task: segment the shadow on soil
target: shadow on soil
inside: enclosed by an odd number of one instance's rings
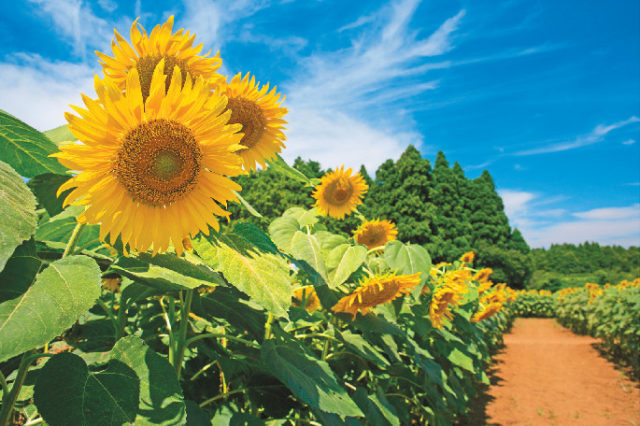
[[[478,395],[473,399],[470,411],[466,417],[460,418],[456,424],[458,426],[476,426],[480,425],[495,426],[501,426],[497,423],[491,423],[486,411],[489,403],[496,399],[489,394],[490,387],[495,386],[501,386],[503,379],[497,374],[503,361],[499,361],[494,358],[486,372],[489,378],[490,385],[481,385],[478,389]],[[496,353],[499,354],[505,349],[502,349]]]
[[[614,365],[615,369],[621,373],[624,377],[630,381],[633,381],[633,386],[640,390],[640,374],[634,371],[634,370],[628,359],[606,347],[602,342],[590,344],[594,349],[598,351],[599,355]]]

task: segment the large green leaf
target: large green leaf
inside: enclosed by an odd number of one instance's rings
[[[353,333],[348,330],[343,330],[340,334],[346,345],[363,358],[373,362],[378,366],[382,368],[390,364],[388,360],[372,345],[361,335]]]
[[[153,256],[148,253],[142,253],[135,257],[121,257],[110,267],[115,271],[131,279],[161,290],[177,290],[192,289],[203,285],[207,286],[216,285],[226,285],[221,276],[207,265],[198,257],[186,252],[184,258],[178,257],[174,253],[157,254]]]
[[[45,136],[46,136],[53,142],[58,146],[61,142],[72,141],[78,140],[69,129],[67,125],[62,125],[60,126],[43,132]]]
[[[263,343],[261,350],[261,359],[266,371],[272,374],[288,387],[295,396],[312,407],[328,413],[334,413],[343,416],[363,416],[362,412],[339,383],[337,378],[327,363],[312,357],[303,351],[301,347],[293,343],[278,344],[271,340]]]
[[[91,426],[95,425],[114,426],[125,424],[131,424],[135,421],[140,397],[140,381],[133,369],[120,360],[111,360],[104,371],[92,372],[82,358],[74,354],[63,352],[49,359],[41,371],[35,386],[34,399],[39,412],[47,423],[52,426]]]
[[[206,239],[202,237],[198,240],[193,241],[194,247],[203,260],[214,269],[222,273],[227,281],[250,297],[250,299],[263,307],[268,311],[278,316],[287,316],[287,311],[291,303],[292,287],[292,276],[287,262],[283,257],[265,249],[264,244],[257,244],[237,233],[230,232],[223,234],[215,234]]]
[[[38,241],[63,243],[66,244],[70,238],[77,223],[76,217],[84,211],[84,206],[70,206],[58,214],[49,218],[42,219],[35,233],[35,239]],[[99,225],[87,225],[80,236],[77,245],[78,248],[90,250],[94,250],[102,246],[102,244],[99,239]]]
[[[297,259],[304,261],[313,269],[328,283],[328,272],[319,243],[315,236],[301,231],[297,231],[292,238],[291,247],[291,254]]]
[[[290,252],[291,248],[291,242],[295,233],[301,229],[301,228],[298,222],[294,217],[288,216],[283,216],[273,220],[269,226],[269,233],[272,239],[280,249],[286,252]]]
[[[384,258],[387,264],[392,270],[396,270],[400,274],[413,274],[421,272],[421,280],[424,284],[428,276],[432,263],[430,257],[426,249],[421,246],[412,244],[404,244],[400,241],[394,240],[386,244],[384,254]]]
[[[367,419],[372,426],[400,426],[400,421],[394,407],[389,402],[380,388],[376,389],[376,393],[372,394],[368,394],[366,389],[362,387],[358,387],[353,395],[353,399],[363,411]]]
[[[269,167],[291,178],[299,181],[308,185],[310,182],[309,178],[305,176],[302,172],[288,165],[280,155],[276,154],[273,158],[266,160]]]
[[[36,250],[36,246],[34,240],[30,239],[18,246],[4,268],[0,273],[0,303],[12,299],[16,298],[23,294],[33,282],[42,265],[42,261],[37,257]]]
[[[35,198],[20,176],[8,165],[0,160],[0,271],[4,268],[5,264],[17,246],[30,237],[35,232],[37,221],[37,216],[35,212],[36,203]]]
[[[51,263],[44,271],[37,275],[35,282],[20,296],[0,304],[0,362],[34,348],[42,346],[71,326],[79,316],[92,307],[100,293],[100,269],[94,260],[85,256],[71,256]]]
[[[21,176],[32,177],[46,173],[64,174],[68,170],[54,158],[47,156],[58,151],[57,146],[42,133],[4,111],[0,110],[0,160],[10,164]]]
[[[72,190],[72,189],[65,191],[58,197],[56,196],[58,188],[65,182],[71,178],[71,176],[59,175],[50,173],[46,173],[35,177],[28,182],[28,186],[32,190],[41,206],[45,208],[49,216],[54,216],[63,211],[63,202],[66,197]]]
[[[335,287],[345,282],[363,263],[367,255],[367,250],[363,245],[353,246],[347,245],[347,247],[342,254],[336,267],[330,271],[329,276],[331,285]],[[341,245],[332,251],[332,253],[342,247]]]
[[[146,345],[139,337],[129,336],[118,341],[111,351],[111,360],[122,362],[135,372],[140,383],[138,415],[135,422],[136,425],[177,425],[186,423],[186,411],[181,388],[176,376],[175,371],[167,359],[159,355]]]

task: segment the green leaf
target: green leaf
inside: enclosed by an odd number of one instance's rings
[[[110,267],[115,271],[133,280],[141,282],[160,290],[177,290],[192,289],[203,285],[207,286],[216,285],[226,286],[226,284],[221,276],[199,258],[186,251],[184,257],[178,257],[173,253],[157,254],[153,256],[148,253],[141,253],[135,257],[121,257]]]
[[[76,141],[77,139],[69,129],[67,125],[60,125],[62,126],[42,132],[53,142],[58,146],[61,142],[72,141]]]
[[[240,202],[250,213],[252,215],[259,218],[263,217],[254,207],[237,192],[233,191],[236,196]]]
[[[344,236],[331,233],[327,231],[319,231],[314,234],[320,243],[321,247],[324,252],[328,253],[338,246],[342,244],[346,244],[348,240]]]
[[[457,366],[462,368],[475,374],[476,372],[473,365],[473,360],[466,354],[462,352],[457,348],[453,348],[449,354],[447,355],[447,359],[452,363]]]
[[[318,242],[315,236],[301,231],[297,231],[292,238],[291,247],[291,254],[297,259],[307,262],[309,266],[319,273],[320,276],[328,283],[328,274],[326,265]]]
[[[18,245],[29,238],[35,232],[37,221],[37,216],[35,212],[36,203],[35,198],[20,176],[8,165],[0,161],[0,271],[3,269],[7,261]]]
[[[98,372],[91,372],[84,360],[75,354],[63,352],[49,359],[41,370],[35,388],[34,397],[35,403],[44,420],[51,426],[89,426],[93,425],[118,426],[124,424],[131,424],[135,421],[140,395],[140,382],[134,370],[122,362],[115,360],[110,361],[105,370]]]
[[[210,416],[205,409],[200,407],[197,403],[191,400],[185,400],[186,409],[187,417],[187,426],[211,426],[212,424]]]
[[[389,365],[389,361],[373,346],[361,335],[353,333],[348,330],[343,330],[345,331],[339,332],[346,345],[356,352],[357,354],[370,361],[374,362],[377,366],[382,368]]]
[[[240,235],[245,240],[254,245],[259,251],[277,254],[279,253],[278,247],[276,245],[262,230],[253,224],[249,223],[237,223],[232,227],[233,233]]]
[[[330,272],[329,277],[333,287],[337,286],[345,282],[363,263],[367,255],[367,249],[364,247],[359,245],[357,246],[348,246],[342,255],[336,268]]]
[[[20,296],[0,304],[0,362],[34,348],[42,346],[71,326],[79,316],[92,307],[100,293],[100,269],[94,260],[85,256],[71,256],[53,262],[44,271],[37,275],[35,283]]]
[[[380,388],[378,388],[376,394],[368,394],[366,388],[358,387],[353,395],[354,400],[365,414],[365,416],[372,426],[399,426],[400,422],[395,410],[386,398]]]
[[[423,283],[427,280],[430,269],[432,265],[430,257],[427,251],[422,246],[411,244],[404,244],[400,241],[394,240],[386,244],[384,254],[385,261],[392,270],[396,270],[400,274],[410,274],[421,273],[421,280]]]
[[[263,343],[261,351],[261,358],[265,371],[271,373],[290,389],[295,396],[312,407],[328,413],[334,413],[343,416],[363,416],[362,412],[339,383],[337,378],[327,363],[312,357],[303,351],[301,347],[293,343],[276,344],[272,339]]]
[[[291,178],[299,181],[308,185],[310,182],[309,178],[305,176],[302,172],[288,165],[280,155],[276,154],[273,158],[266,160],[266,162],[270,168]]]
[[[269,251],[261,250],[262,246],[256,244],[236,233],[228,233],[211,235],[207,240],[203,237],[193,241],[194,248],[207,264],[216,270],[222,273],[227,281],[249,296],[251,300],[262,306],[268,311],[278,316],[286,317],[288,309],[291,303],[292,287],[292,277],[288,264],[284,258]]]
[[[301,229],[301,228],[298,222],[294,217],[288,216],[283,216],[273,220],[269,226],[269,234],[272,239],[280,249],[286,252],[291,252],[291,242],[295,233]]]
[[[63,174],[68,170],[54,158],[47,156],[58,151],[57,146],[42,133],[4,111],[0,110],[0,160],[10,164],[21,176],[32,177],[46,173]]]
[[[306,209],[299,207],[292,207],[283,212],[283,217],[291,217],[295,218],[301,227],[312,226],[316,224],[319,221],[318,216],[318,212],[316,208]]]
[[[137,411],[138,415],[135,421],[135,425],[171,425],[184,424],[186,420],[186,414],[182,391],[174,370],[168,360],[158,354],[150,348],[139,338],[135,336],[128,336],[119,340],[111,351],[111,359],[110,364],[116,361],[121,362],[134,371],[140,383],[140,403]]]
[[[42,261],[37,257],[36,250],[36,246],[34,240],[30,239],[18,246],[0,274],[0,303],[12,299],[16,298],[23,294],[33,282],[42,265]]]
[[[67,243],[70,238],[77,223],[76,217],[84,211],[85,206],[69,206],[60,213],[53,217],[41,220],[35,234],[36,241],[50,242]],[[103,246],[99,239],[99,225],[87,225],[84,229],[77,243],[77,247],[89,250],[94,250]]]
[[[70,189],[64,192],[58,198],[56,195],[58,188],[65,182],[71,178],[71,176],[66,176],[49,173],[39,175],[30,180],[27,185],[29,186],[35,195],[40,205],[45,208],[49,216],[54,216],[63,211],[63,202],[66,197],[73,189]]]

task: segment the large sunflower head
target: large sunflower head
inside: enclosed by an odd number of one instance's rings
[[[353,212],[356,208],[361,203],[368,186],[362,177],[359,173],[352,174],[352,168],[345,170],[343,165],[336,170],[327,174],[321,178],[321,182],[314,190],[313,196],[316,200],[315,205],[321,215],[328,216],[340,219]]]
[[[281,118],[289,111],[281,105],[284,100],[276,91],[275,85],[269,92],[269,84],[260,87],[260,82],[256,83],[255,78],[248,73],[243,77],[238,73],[223,90],[229,99],[228,107],[231,111],[230,123],[238,123],[242,125],[243,136],[240,143],[246,148],[237,153],[241,156],[245,170],[255,170],[258,163],[265,168],[265,160],[271,159],[285,147],[284,142],[285,138],[283,124],[288,123]]]
[[[100,225],[100,237],[103,241],[108,234],[112,245],[120,235],[124,247],[141,251],[152,248],[154,253],[166,251],[171,242],[179,255],[183,250],[183,239],[189,235],[194,236],[201,231],[208,233],[209,226],[219,229],[217,216],[229,216],[222,207],[230,200],[237,200],[234,192],[242,189],[228,177],[242,174],[240,159],[235,153],[240,147],[240,125],[227,125],[231,113],[226,110],[226,98],[211,92],[203,78],[192,79],[188,74],[184,82],[176,66],[167,92],[165,82],[164,59],[154,69],[148,98],[144,102],[138,72],[133,68],[128,74],[124,93],[109,79],[94,79],[98,100],[83,97],[86,108],[72,107],[79,115],[66,114],[70,129],[80,142],[63,146],[55,155],[63,165],[80,173],[61,186],[58,194],[73,187],[64,204],[86,205],[86,210],[77,220]]]
[[[364,222],[356,231],[354,234],[354,238],[357,243],[365,246],[370,249],[383,246],[388,242],[396,239],[397,237],[398,231],[395,224],[388,220],[373,220]]]
[[[420,273],[409,275],[396,275],[392,273],[387,275],[370,277],[361,283],[359,287],[352,293],[340,299],[337,304],[332,307],[332,311],[337,312],[343,312],[352,314],[354,320],[358,311],[363,315],[367,314],[372,307],[385,303],[410,292],[410,290],[420,283]]]
[[[502,304],[498,302],[493,302],[483,307],[482,309],[475,313],[471,320],[473,322],[478,322],[489,318],[498,312],[502,309]]]
[[[450,307],[459,305],[462,299],[460,293],[453,288],[444,286],[436,290],[432,298],[429,310],[430,319],[434,327],[438,328],[442,328],[444,319],[451,321],[453,317]]]
[[[220,68],[222,61],[217,53],[214,57],[199,54],[202,49],[202,44],[193,47],[195,35],[181,29],[174,33],[172,32],[174,17],[170,16],[167,22],[154,28],[149,35],[141,25],[134,21],[130,30],[131,44],[126,41],[118,32],[114,30],[116,40],[112,41],[111,45],[113,57],[100,52],[96,52],[99,58],[105,75],[112,79],[117,87],[121,90],[125,89],[128,73],[135,69],[139,75],[142,94],[144,99],[149,96],[152,78],[154,71],[161,60],[165,61],[166,87],[167,91],[172,80],[172,73],[178,69],[184,83],[188,74],[194,80],[198,77],[202,77],[208,85],[213,88],[218,86],[223,82],[224,78],[216,72]]]

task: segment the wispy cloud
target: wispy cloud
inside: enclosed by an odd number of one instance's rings
[[[577,244],[587,241],[593,241],[607,245],[621,245],[625,246],[640,245],[640,203],[621,207],[603,207],[586,211],[570,212],[562,208],[551,208],[547,207],[565,198],[561,197],[546,198],[536,193],[525,191],[504,189],[499,191],[505,206],[505,211],[512,225],[520,229],[528,243],[533,247],[547,247],[552,244],[570,243]]]
[[[629,125],[635,123],[640,122],[640,118],[633,116],[628,119],[607,125],[602,124],[595,127],[590,133],[581,136],[571,141],[558,143],[543,147],[518,152],[513,155],[522,156],[542,154],[564,151],[578,148],[594,144],[602,141],[607,134],[615,130]]]
[[[87,56],[88,48],[104,44],[111,38],[113,25],[106,20],[95,15],[88,4],[80,0],[28,0],[37,6],[37,13],[51,20],[54,28],[60,35],[72,45],[74,54],[85,60]],[[108,1],[104,1],[99,4],[106,9],[114,5]]]
[[[622,144],[625,145],[632,145],[636,143],[636,140],[632,139],[630,139],[623,141]]]
[[[0,94],[0,109],[6,110],[39,130],[46,130],[59,126],[65,122],[63,115],[64,110],[69,111],[68,104],[82,105],[80,93],[93,93],[93,73],[96,71],[89,66],[82,63],[73,63],[47,60],[38,55],[18,53],[11,56],[7,62],[0,63]]]
[[[444,61],[428,61],[453,49],[453,35],[465,14],[463,10],[441,23],[439,27],[425,38],[420,38],[410,25],[419,0],[405,0],[391,3],[367,18],[346,26],[342,30],[356,28],[360,29],[351,41],[351,45],[337,50],[318,52],[301,60],[301,66],[293,80],[283,85],[288,96],[290,130],[288,148],[285,155],[290,159],[299,154],[313,158],[329,168],[344,163],[355,168],[364,163],[371,172],[387,158],[396,158],[409,143],[420,145],[423,141],[407,108],[409,100],[438,86],[438,81],[425,79],[424,73],[431,69],[450,66]],[[363,148],[368,153],[362,156]]]

